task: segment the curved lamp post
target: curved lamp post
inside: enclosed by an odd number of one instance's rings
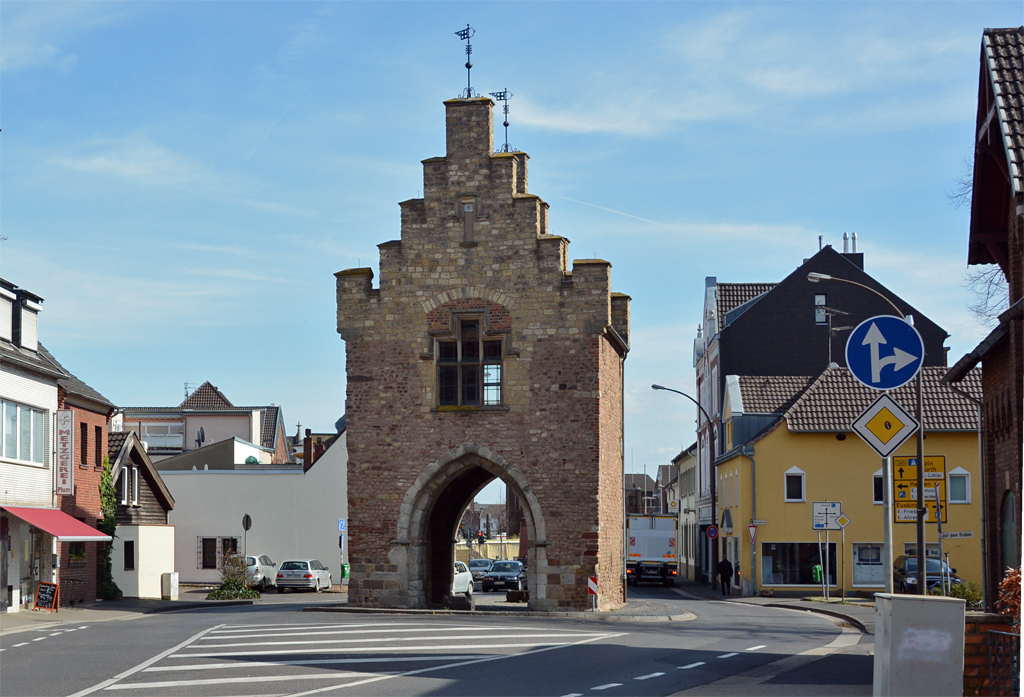
[[[711,417],[696,399],[684,392],[652,383],[652,389],[672,392],[682,396],[694,403],[707,421],[712,440],[709,470],[712,524],[718,525],[716,498],[716,474],[713,469],[715,460],[717,456],[717,437]],[[710,584],[713,589],[716,585],[719,543],[715,539],[712,543],[712,553],[711,566],[709,570],[710,578]]]
[[[923,411],[923,391],[922,372],[918,371],[916,380],[918,432],[917,436],[918,488],[919,494],[917,524],[917,560],[920,577],[926,578],[926,564],[924,507],[924,465],[923,446],[924,434]],[[884,459],[883,478],[883,560],[886,566],[884,574],[886,593],[893,593],[892,567],[893,563],[892,536],[892,460],[891,456]],[[902,311],[887,297],[878,291],[864,284],[822,273],[809,272],[806,279],[813,284],[822,281],[835,281],[859,287],[872,293],[890,305],[898,316],[912,323]],[[927,583],[918,583],[918,592],[923,595],[927,593]],[[940,511],[939,501],[935,510]]]

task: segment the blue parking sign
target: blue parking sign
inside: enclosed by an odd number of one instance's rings
[[[871,388],[879,390],[890,390],[904,385],[916,376],[923,364],[924,350],[923,340],[915,328],[900,317],[883,315],[869,318],[858,325],[851,333],[846,346],[847,365],[856,379]]]
[[[346,529],[346,519],[339,519],[339,531],[343,533]]]

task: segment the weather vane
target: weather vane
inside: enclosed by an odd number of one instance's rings
[[[475,34],[475,30],[468,23],[466,29],[455,32],[459,39],[467,41],[465,49],[467,60],[465,66],[467,70],[467,87],[465,91],[461,96],[468,99],[477,96],[473,91],[471,87],[471,72],[472,64],[471,60],[472,48],[470,40]]]
[[[504,119],[503,124],[505,131],[505,142],[503,147],[497,152],[511,152],[511,151],[508,141],[508,132],[509,122],[508,117],[509,111],[508,100],[514,95],[505,88],[502,92],[490,93],[496,100],[501,101],[504,103],[503,109]]]

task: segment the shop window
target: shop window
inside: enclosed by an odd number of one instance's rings
[[[793,467],[785,472],[784,490],[786,502],[803,502],[806,500],[805,493],[805,473],[797,467]]]
[[[823,555],[825,545],[820,546],[816,543],[767,543],[762,543],[762,584],[767,585],[789,585],[812,586],[820,585],[820,581],[815,581],[815,566],[820,565],[824,568],[826,564]],[[828,573],[829,585],[836,585],[836,568],[838,564],[836,543],[828,543]]]
[[[438,405],[443,406],[498,406],[502,404],[502,374],[503,364],[502,339],[484,339],[480,319],[458,319],[456,340],[437,340],[437,377]]]
[[[971,503],[970,473],[961,467],[957,467],[948,474],[948,504],[967,504]]]
[[[135,570],[135,541],[131,540],[124,540],[124,570],[128,571],[131,570]]]

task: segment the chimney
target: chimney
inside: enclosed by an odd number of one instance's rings
[[[845,232],[843,234],[843,254],[849,253],[850,249],[849,248],[849,233]]]
[[[854,232],[851,237],[852,243],[852,253],[856,254],[857,252],[857,234],[858,233]]]
[[[305,437],[303,440],[303,472],[307,472],[312,465],[312,444],[311,429],[305,429]]]

